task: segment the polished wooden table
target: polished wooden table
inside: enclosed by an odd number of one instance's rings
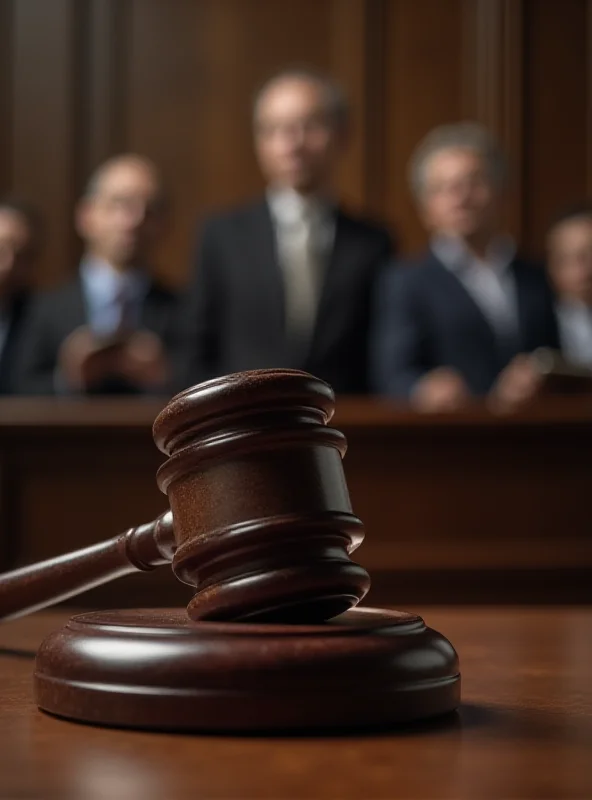
[[[356,556],[373,576],[373,603],[592,602],[592,540],[588,498],[592,481],[592,397],[556,399],[508,417],[496,417],[479,405],[460,414],[423,416],[392,404],[368,399],[338,398],[335,425],[345,432],[349,445],[344,464],[354,510],[366,525],[366,539]],[[73,400],[10,398],[0,401],[0,569],[45,558],[112,536],[129,526],[149,520],[166,508],[166,499],[156,488],[155,473],[163,458],[152,441],[151,425],[163,402],[130,398]],[[189,596],[166,568],[150,575],[133,576],[92,594],[89,604],[182,604]]]
[[[32,703],[31,682],[34,652],[43,637],[66,619],[64,613],[44,613],[0,626],[0,799],[5,800],[117,800],[185,800],[268,798],[272,800],[302,800],[306,798],[388,800],[587,800],[592,794],[592,609],[579,607],[522,608],[420,608],[425,619],[451,638],[459,652],[463,677],[463,704],[459,714],[438,722],[390,732],[307,737],[233,737],[198,735],[170,735],[102,729],[70,723],[41,714]]]

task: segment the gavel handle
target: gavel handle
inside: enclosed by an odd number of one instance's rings
[[[169,510],[152,522],[129,530],[111,539],[71,553],[18,569],[0,576],[0,620],[16,618],[60,602],[87,590],[133,572],[151,570],[156,567],[171,562],[175,549],[172,515]]]

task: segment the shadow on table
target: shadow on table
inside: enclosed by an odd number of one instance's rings
[[[16,648],[4,647],[0,646],[0,659],[6,657],[26,659],[33,660],[36,656],[36,650],[28,650]]]
[[[592,742],[592,718],[582,713],[566,712],[545,708],[537,708],[518,706],[492,706],[472,704],[463,704],[458,712],[459,728],[464,732],[480,731],[486,734],[488,738],[508,740],[514,738],[522,742],[526,740],[542,742],[550,741],[565,742],[568,738],[572,741],[587,737]]]

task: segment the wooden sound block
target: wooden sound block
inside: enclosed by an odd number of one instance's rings
[[[448,640],[430,628],[415,614],[358,607],[325,624],[309,625],[192,622],[183,609],[124,610],[89,613],[73,617],[64,628],[48,637],[38,652],[35,676],[36,701],[41,709],[61,717],[102,725],[152,729],[236,732],[380,726],[425,718],[454,710],[460,701],[460,679],[457,655]]]

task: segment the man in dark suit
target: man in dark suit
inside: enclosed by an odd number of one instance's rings
[[[418,260],[385,272],[377,288],[375,329],[373,339],[373,373],[375,388],[382,393],[411,401],[419,410],[444,411],[459,409],[474,397],[488,395],[499,408],[511,408],[531,398],[539,388],[539,377],[528,354],[539,347],[558,347],[558,336],[552,297],[543,269],[519,259],[513,241],[501,232],[500,211],[503,200],[505,169],[503,155],[487,131],[476,124],[464,123],[434,129],[419,146],[411,162],[411,180],[423,220],[432,236],[429,251]]]
[[[332,184],[336,165],[347,139],[347,103],[342,93],[332,82],[309,71],[287,71],[270,79],[258,94],[254,107],[255,144],[260,166],[269,186],[264,199],[210,219],[203,231],[196,272],[195,293],[196,349],[193,372],[197,379],[248,369],[276,367],[303,368],[329,381],[337,392],[361,393],[367,390],[367,357],[370,296],[375,277],[392,250],[387,230],[345,212],[336,201]]]
[[[23,322],[29,301],[33,274],[39,241],[39,222],[36,214],[27,204],[12,198],[0,199],[0,394],[10,394],[14,388],[14,374],[17,350],[23,329]]]
[[[77,229],[85,243],[85,252],[77,278],[54,290],[41,293],[32,304],[19,356],[17,387],[21,393],[41,394],[62,393],[168,393],[178,386],[182,362],[179,358],[182,334],[179,330],[178,300],[175,295],[151,277],[149,268],[151,248],[162,233],[164,226],[164,205],[161,181],[152,163],[138,156],[127,155],[113,158],[101,166],[92,177],[76,211]]]

